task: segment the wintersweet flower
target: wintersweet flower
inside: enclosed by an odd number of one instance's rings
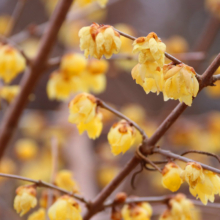
[[[138,57],[139,63],[143,64],[147,62],[148,61],[152,62],[156,61],[158,66],[163,67],[164,63],[165,56],[164,54],[166,49],[166,45],[158,38],[157,34],[153,32],[151,32],[145,37],[140,37],[135,40],[133,44],[133,53],[138,53],[139,51],[139,55]]]
[[[134,204],[126,204],[122,209],[122,216],[124,220],[150,220],[150,219],[152,215],[152,208],[149,203],[143,202],[142,203]]]
[[[71,197],[67,195],[61,197],[49,208],[48,213],[48,215],[50,220],[61,220],[59,219],[66,220],[81,220],[82,218],[80,213],[81,211],[79,204]]]
[[[187,164],[184,170],[181,174],[182,179],[186,181],[192,189],[193,188],[197,185],[198,182],[203,182],[205,177],[204,178],[203,170],[200,164],[199,164],[195,162],[191,162]]]
[[[79,75],[86,69],[87,61],[83,55],[78,53],[70,53],[66,54],[62,57],[60,67],[61,71],[65,72],[66,77],[67,76],[70,76]]]
[[[10,86],[4,86],[0,88],[0,97],[4,99],[9,103],[11,103],[18,94],[20,91],[20,86],[16,85],[12,85]]]
[[[37,155],[38,149],[37,143],[34,140],[26,138],[21,138],[23,139],[19,139],[15,144],[15,151],[18,158],[22,160],[28,160],[32,159]]]
[[[58,172],[55,178],[55,184],[59,187],[71,192],[74,192],[75,193],[79,191],[78,188],[77,184],[75,184],[77,183],[73,180],[72,175],[73,177],[72,172],[71,172],[67,170],[62,170]]]
[[[86,93],[82,93],[75,96],[75,97],[69,104],[70,115],[69,116],[69,122],[76,124],[83,123],[88,123],[93,120],[96,115],[97,106],[97,102],[96,98],[92,95]]]
[[[29,216],[27,220],[46,220],[46,213],[45,209],[41,208],[40,209],[34,212],[30,215]]]
[[[111,146],[112,153],[115,155],[117,155],[121,153],[125,153],[133,144],[135,140],[135,128],[128,123],[127,121],[123,120],[122,120],[117,123],[114,124],[111,128],[108,134],[108,139],[109,143]]]
[[[163,88],[163,82],[164,84],[162,68],[159,67],[157,63],[158,62],[150,62],[148,61],[143,64],[137,64],[132,70],[132,78],[136,80],[136,83],[142,86],[147,94],[150,92],[157,92],[158,95]]]
[[[171,64],[166,64],[168,65],[164,65],[163,69],[164,73],[164,90],[163,88],[164,100],[166,101],[169,99],[173,99],[177,100],[177,98],[180,102],[184,102],[186,105],[191,106],[192,102],[192,97],[196,97],[199,90],[199,85],[198,81],[196,77],[196,74],[193,68],[184,64],[173,65]]]
[[[169,200],[169,209],[165,210],[165,212],[160,216],[160,220],[164,220],[181,219],[193,220],[197,219],[196,214],[196,210],[193,204],[190,200],[186,198],[184,194],[177,194],[175,197]]]
[[[87,59],[89,55],[98,59],[100,59],[103,55],[108,59],[114,54],[118,53],[121,46],[120,35],[117,31],[115,31],[113,27],[109,25],[101,25],[94,23],[90,26],[84,27],[80,29],[79,33],[80,41],[80,49],[85,52],[84,53],[84,54]]]
[[[95,139],[100,136],[103,127],[102,118],[102,114],[100,112],[95,115],[95,116],[91,121],[87,123],[82,123],[84,122],[79,123],[77,126],[78,129],[80,134],[81,134],[85,131],[87,131],[87,133],[89,137],[89,138],[94,139]]]
[[[54,71],[56,72],[52,73],[47,84],[47,94],[50,100],[55,100],[53,99],[62,100],[62,101],[68,99],[69,97],[72,93],[77,91],[80,90],[81,85],[81,81],[79,77],[78,76],[74,77],[67,76],[64,72],[60,71]]]
[[[181,168],[173,162],[168,162],[170,163],[166,164],[162,172],[162,185],[166,188],[172,191],[173,192],[177,191],[180,187],[183,181],[182,180],[180,176],[181,172]]]
[[[16,193],[17,194],[14,200],[14,207],[18,214],[19,212],[21,217],[22,216],[27,213],[30,209],[35,207],[37,204],[36,193],[36,189],[32,186],[21,186],[17,188]]]
[[[16,76],[24,70],[26,65],[24,57],[14,48],[8,45],[3,45],[5,46],[0,46],[0,77],[7,83],[11,82]]]

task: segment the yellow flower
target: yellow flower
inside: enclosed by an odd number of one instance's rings
[[[204,181],[204,177],[203,170],[200,164],[199,164],[195,162],[191,162],[187,164],[184,170],[185,171],[182,171],[181,175],[182,179],[186,181],[189,185],[190,187],[194,188],[199,181],[202,182]]]
[[[9,103],[11,103],[18,94],[20,91],[20,86],[14,85],[10,86],[4,86],[1,88],[0,89],[0,97],[4,99]]]
[[[148,61],[152,62],[155,61],[156,61],[158,66],[163,67],[165,55],[164,54],[166,49],[166,45],[163,43],[161,41],[158,37],[156,33],[152,32],[145,37],[140,37],[135,40],[133,44],[133,53],[137,53],[140,52],[139,55],[138,60],[139,58],[139,63],[143,64],[144,63]]]
[[[69,118],[69,122],[76,124],[80,134],[84,132],[85,131],[87,131],[89,137],[93,139],[94,139],[100,136],[102,129],[103,125],[102,124],[102,115],[98,110],[97,105],[97,101],[95,97],[91,95],[86,93],[83,93],[78,95],[71,101],[69,105],[70,113]]]
[[[80,75],[85,69],[87,64],[87,62],[85,58],[82,54],[76,53],[68,53],[62,57],[60,67],[61,71],[66,72],[64,73],[68,76]]]
[[[209,9],[209,12],[218,18],[220,18],[220,0],[207,0],[205,1],[205,5],[207,9],[208,11]]]
[[[109,0],[76,0],[76,3],[81,7],[83,7],[87,5],[92,3],[93,2],[97,2],[101,7],[105,7],[108,1]]]
[[[79,131],[80,135],[81,134],[85,131],[87,131],[87,133],[89,137],[89,138],[94,139],[95,139],[100,136],[103,126],[102,121],[102,115],[101,113],[97,113],[93,119],[89,122],[88,123],[84,123],[82,122],[77,125],[77,127]]]
[[[50,219],[51,220],[58,220],[62,219],[63,220],[81,220],[82,218],[80,214],[80,210],[81,212],[79,205],[74,199],[69,196],[66,195],[61,197],[49,208],[48,213],[48,215]]]
[[[171,36],[167,41],[166,39],[166,50],[167,52],[172,54],[175,53],[182,53],[187,52],[187,51],[189,47],[188,43],[187,42],[183,37],[177,35],[173,35],[175,36]]]
[[[143,202],[144,203],[132,204],[126,204],[122,209],[122,216],[124,220],[150,220],[150,219],[152,215],[152,208],[149,203]]]
[[[163,84],[164,80],[163,79],[163,75],[162,68],[159,67],[157,63],[158,62],[152,62],[148,61],[143,64],[138,63],[132,70],[132,78],[136,80],[136,83],[142,86],[147,94],[150,92],[157,92],[158,95],[163,88]]]
[[[86,93],[81,93],[83,94],[78,94],[69,104],[70,115],[69,116],[69,122],[76,124],[83,123],[88,123],[93,120],[96,114],[97,106],[96,98],[95,97],[91,95]]]
[[[59,187],[71,192],[77,193],[78,191],[78,187],[76,183],[73,179],[72,177],[72,173],[70,171],[66,170],[62,170],[58,172],[55,179],[55,184]]]
[[[196,216],[196,210],[192,202],[188,199],[182,194],[177,194],[176,196],[169,200],[169,209],[167,210],[161,215],[160,220],[167,220],[180,219],[189,220],[193,220],[197,219]]]
[[[115,166],[102,166],[98,171],[98,181],[101,187],[105,187],[106,185],[110,183],[117,174],[119,172],[119,168]]]
[[[173,192],[177,191],[180,187],[182,183],[182,180],[180,176],[181,170],[181,168],[174,163],[172,162],[168,162],[170,163],[166,164],[162,172],[162,185],[166,188],[172,191]]]
[[[106,73],[109,67],[109,65],[107,61],[103,59],[100,60],[92,59],[90,61],[89,59],[88,66],[88,70],[91,74],[95,75],[102,74]]]
[[[168,65],[164,65],[164,80],[165,80],[164,84],[164,88],[163,92],[164,96],[164,100],[166,101],[169,99],[175,99],[175,100],[179,99],[180,102],[184,102],[186,105],[191,106],[192,102],[192,97],[196,97],[199,90],[199,85],[198,81],[196,77],[196,74],[193,68],[188,66],[184,64],[173,65],[171,64],[166,64]]]
[[[34,212],[30,215],[28,216],[28,220],[46,220],[46,213],[45,209],[41,208],[40,209]]]
[[[78,91],[79,89],[80,83],[80,79],[78,76],[74,77],[72,77],[66,76],[64,72],[59,71],[51,74],[50,78],[47,84],[47,94],[49,98],[49,99],[53,100],[54,99],[61,100],[65,100],[69,98],[72,93]]]
[[[108,134],[108,139],[109,143],[111,146],[112,153],[115,155],[117,155],[121,153],[125,153],[133,144],[135,140],[135,131],[134,127],[130,125],[127,121],[123,120],[122,120],[117,123],[114,124],[111,128]]]
[[[22,160],[29,160],[34,158],[37,154],[38,148],[37,144],[34,140],[26,138],[22,138],[24,139],[19,139],[15,144],[15,151],[18,158]]]
[[[35,207],[37,204],[36,193],[36,189],[32,186],[21,186],[17,188],[16,193],[17,194],[14,200],[14,207],[18,214],[19,212],[21,217],[22,216],[27,213],[30,209]]]
[[[204,205],[206,205],[209,199],[210,202],[214,202],[215,197],[214,196],[215,194],[219,194],[220,192],[220,179],[218,175],[210,171],[205,170],[203,171],[204,177],[203,181],[198,181],[194,188],[190,187],[190,191],[193,196],[199,198]]]
[[[6,37],[11,28],[11,24],[13,23],[11,23],[13,18],[11,16],[4,14],[5,15],[1,15],[0,18],[0,35],[5,35]]]
[[[114,54],[118,53],[121,45],[120,37],[119,33],[115,31],[113,27],[108,25],[104,25],[102,26],[95,23],[90,26],[85,27],[81,28],[79,32],[80,42],[80,48],[83,52],[84,49],[84,55],[88,58],[89,55],[98,59],[100,59],[103,55],[108,59]]]
[[[35,58],[36,55],[38,51],[40,41],[38,40],[40,39],[34,38],[28,38],[28,39],[21,43],[20,42],[20,46],[24,52],[26,56],[27,56],[31,59]]]
[[[17,75],[25,69],[25,65],[26,66],[24,57],[14,48],[8,45],[3,45],[5,46],[0,46],[0,77],[7,83],[11,82]]]

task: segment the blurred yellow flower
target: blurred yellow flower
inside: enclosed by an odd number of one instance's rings
[[[30,160],[34,158],[37,155],[38,149],[37,143],[32,139],[24,138],[23,139],[19,139],[15,144],[15,151],[18,158],[22,160]]]
[[[170,163],[166,164],[162,172],[162,183],[163,187],[168,189],[173,192],[177,191],[180,187],[183,181],[182,180],[180,176],[181,172],[181,168],[178,166],[173,162],[168,162]]]
[[[48,213],[48,215],[50,220],[61,220],[59,219],[66,220],[81,220],[82,218],[80,213],[81,211],[79,205],[72,197],[66,195],[61,197],[49,208]]]
[[[142,203],[132,204],[127,204],[123,206],[122,211],[122,216],[124,220],[150,220],[153,212],[152,208],[150,204],[145,202],[140,202]]]
[[[20,86],[14,85],[10,85],[12,86],[4,86],[0,88],[0,97],[4,99],[9,103],[11,103],[18,94],[20,91]]]
[[[87,59],[89,55],[98,59],[99,59],[104,55],[108,60],[114,53],[118,53],[121,46],[120,34],[116,31],[115,31],[113,27],[108,25],[99,25],[95,23],[94,23],[90,26],[84,27],[80,29],[79,33],[80,41],[80,48],[83,52],[84,49],[84,54]]]
[[[108,1],[109,0],[76,0],[76,3],[81,7],[83,7],[94,2],[97,2],[101,7],[105,7]]]
[[[0,17],[0,35],[5,35],[6,37],[11,28],[12,20],[13,19],[10,15],[2,14]]]
[[[24,57],[14,48],[8,45],[3,45],[5,46],[0,46],[0,76],[6,83],[10,83],[16,76],[24,70],[26,65]]]
[[[27,213],[30,209],[35,207],[37,204],[36,193],[36,189],[32,186],[21,186],[17,188],[16,193],[17,194],[14,200],[14,207],[18,214],[19,212],[21,217],[22,216]]]
[[[78,187],[75,181],[74,181],[72,176],[73,176],[72,172],[68,170],[63,170],[59,171],[56,175],[55,180],[55,184],[59,187],[71,192],[76,193],[79,191]]]
[[[57,72],[52,73],[48,81],[47,86],[47,94],[49,98],[49,99],[53,100],[54,99],[60,100],[64,100],[68,99],[71,94],[79,89],[80,84],[80,80],[78,76],[74,77],[70,77],[65,75],[65,73],[60,71],[55,71]]]
[[[46,213],[45,209],[41,208],[40,209],[34,212],[30,215],[29,215],[27,220],[46,220]]]
[[[152,62],[156,61],[158,66],[163,68],[165,55],[164,54],[166,50],[166,46],[158,37],[156,33],[152,32],[145,37],[140,37],[135,40],[133,44],[133,53],[138,53],[139,51],[139,58],[138,56],[139,62],[139,63],[143,64],[147,62],[148,61]]]
[[[110,183],[117,174],[119,172],[119,168],[116,166],[105,165],[105,166],[100,167],[98,170],[98,177],[97,175],[98,181],[101,187],[104,187]]]
[[[66,54],[62,57],[60,67],[61,71],[65,72],[65,75],[68,76],[80,75],[85,69],[87,64],[87,61],[83,55],[78,53],[70,53]]]
[[[123,120],[122,120],[113,125],[110,130],[107,137],[110,145],[111,145],[112,154],[117,155],[121,153],[125,153],[133,144],[135,140],[135,131],[134,127],[130,125],[127,121]]]
[[[172,36],[164,42],[166,42],[166,50],[167,52],[172,54],[177,53],[183,53],[187,52],[187,51],[189,47],[188,43],[185,38],[182,38],[184,37],[177,35],[173,35],[175,36]]]
[[[176,219],[193,220],[197,220],[198,218],[197,211],[193,204],[190,200],[186,198],[184,194],[181,194],[179,193],[171,199],[170,198],[169,205],[169,209],[164,212],[160,217],[160,220],[169,220]]]
[[[27,57],[31,59],[35,58],[36,55],[38,51],[40,41],[38,40],[40,39],[34,38],[29,38],[21,43],[20,44],[21,49],[22,49]]]
[[[15,173],[16,167],[16,166],[13,160],[10,159],[6,157],[3,157],[0,162],[0,173],[12,174]],[[6,181],[6,178],[0,177],[0,183]]]
[[[179,99],[180,102],[184,102],[186,105],[191,106],[192,102],[192,97],[196,97],[199,90],[199,85],[198,81],[196,77],[196,74],[193,68],[184,64],[173,65],[171,64],[166,64],[163,69],[164,73],[164,81],[165,79],[163,92],[164,96],[164,100],[166,101],[169,99],[175,99],[175,100]]]
[[[150,92],[157,92],[155,93],[159,94],[159,92],[163,90],[163,82],[164,84],[162,68],[160,68],[156,62],[155,62],[148,61],[143,64],[138,63],[132,70],[131,75],[132,73],[132,78],[136,80],[136,83],[142,86],[147,94]]]
[[[208,11],[213,15],[218,18],[220,18],[220,0],[205,0],[205,5]]]
[[[98,60],[94,59],[90,59],[88,63],[88,68],[87,68],[90,73],[94,75],[97,75],[106,73],[109,67],[109,65],[107,61],[103,59]]]

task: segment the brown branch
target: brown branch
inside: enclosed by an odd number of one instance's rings
[[[106,198],[112,193],[126,176],[137,166],[139,162],[138,157],[134,156],[121,171],[113,180],[113,181],[102,190],[92,202],[91,205],[91,209],[85,214],[84,219],[84,220],[88,220],[89,219],[100,210],[101,207]],[[161,124],[156,131],[147,141],[146,145],[141,148],[143,149],[141,149],[143,153],[147,152],[148,154],[149,150],[149,147],[154,146],[166,132],[177,119],[184,111],[187,107],[188,106],[183,103],[179,103],[176,107]],[[200,91],[210,80],[210,79],[214,73],[217,69],[220,63],[220,53],[214,60],[204,73],[201,78],[200,84],[201,86]]]
[[[165,156],[169,158],[173,158],[187,163],[190,162],[195,162],[201,165],[204,169],[209,170],[216,173],[220,174],[220,170],[213,167],[207,165],[200,162],[197,162],[188,158],[181,156],[177,154],[170,152],[172,151],[165,150],[158,148],[157,148],[153,150],[154,153],[158,153]]]
[[[106,103],[99,99],[98,102],[98,106],[100,106],[100,107],[105,109],[111,112],[115,115],[119,117],[120,118],[124,119],[137,129],[141,134],[143,138],[143,142],[149,138],[147,136],[143,129],[141,129],[139,125],[121,113],[108,105]]]
[[[40,180],[36,180],[29,178],[24,177],[16,175],[0,173],[0,175],[1,177],[15,179],[24,181],[33,183],[34,184],[38,187],[43,187],[56,190],[64,194],[68,194],[69,196],[73,197],[78,200],[86,204],[90,204],[89,203],[86,199],[81,196],[65,190],[61,188],[56,186],[56,185],[51,184]]]
[[[202,154],[207,156],[211,156],[217,159],[220,164],[220,157],[218,155],[211,153],[203,151],[195,150],[189,150],[185,152],[180,155],[183,156],[187,154],[193,153]]]
[[[72,0],[60,0],[56,9],[52,16],[47,29],[42,38],[40,43],[39,50],[36,57],[33,61],[29,69],[27,69],[21,81],[21,90],[19,94],[11,104],[6,113],[4,118],[1,123],[0,132],[0,158],[1,158],[14,131],[17,125],[19,119],[26,104],[28,100],[29,95],[32,91],[44,70],[47,64],[50,53],[55,43],[58,32],[61,26],[72,3]]]
[[[13,34],[14,31],[18,23],[23,11],[27,0],[17,0],[17,3],[14,10],[12,14],[11,23],[10,30],[8,31],[7,36],[11,36],[9,35]]]

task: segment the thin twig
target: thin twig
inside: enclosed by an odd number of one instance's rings
[[[147,136],[143,129],[141,129],[139,125],[124,115],[120,112],[111,107],[101,100],[99,98],[98,102],[98,106],[100,106],[100,107],[105,109],[111,112],[115,115],[119,117],[120,118],[124,119],[137,129],[141,134],[143,138],[143,142],[149,138]]]
[[[151,165],[152,166],[161,173],[162,173],[162,170],[155,164],[149,159],[141,153],[140,148],[139,146],[136,150],[137,155],[143,160],[147,163]]]
[[[8,30],[7,36],[11,36],[9,35],[13,34],[14,31],[19,21],[25,6],[27,0],[17,0],[17,3],[14,10],[12,14],[11,22],[10,26],[11,24],[9,31]]]
[[[207,156],[211,156],[217,159],[220,164],[220,157],[218,155],[211,153],[203,151],[195,150],[189,150],[185,152],[180,155],[183,156],[187,154],[193,153],[202,154]]]
[[[220,174],[220,170],[216,168],[209,166],[200,162],[195,161],[193,160],[179,155],[171,152],[172,151],[165,150],[158,148],[157,148],[153,150],[154,153],[158,153],[167,157],[172,158],[185,162],[195,162],[201,165],[204,169],[209,170],[215,173]]]
[[[84,203],[89,204],[89,203],[86,199],[81,196],[65,190],[52,184],[39,180],[36,180],[28,178],[21,176],[9,174],[0,173],[1,178],[2,177],[14,179],[20,180],[33,183],[34,184],[38,187],[43,187],[56,190],[64,194],[68,194],[69,196],[73,197],[78,200]]]
[[[220,80],[220,74],[216,75],[214,75],[213,78],[213,83],[217,81],[218,80]]]

